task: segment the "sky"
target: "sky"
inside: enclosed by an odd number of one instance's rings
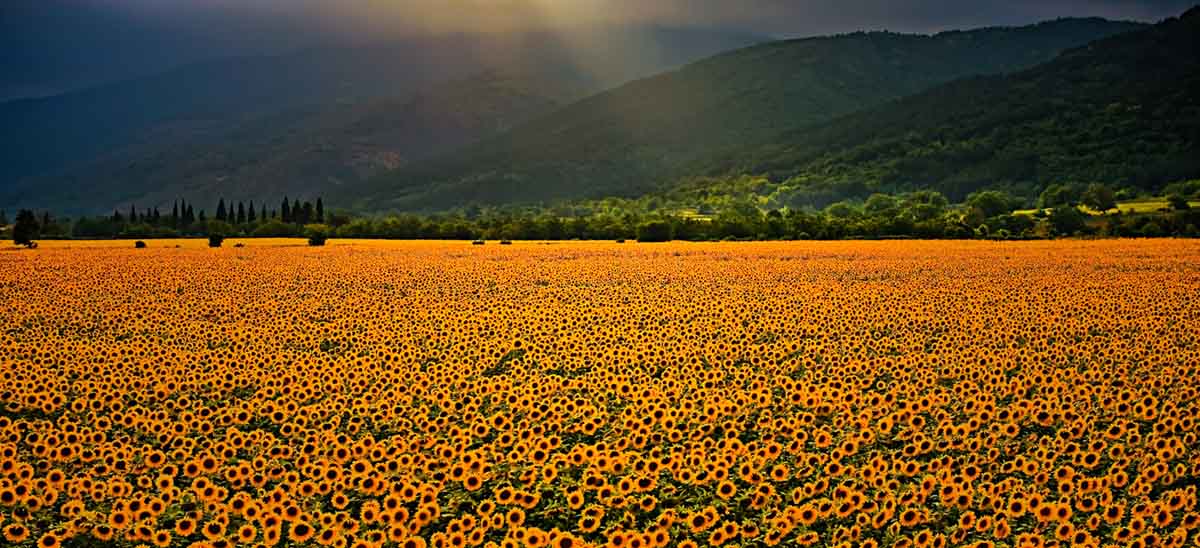
[[[219,57],[272,54],[322,45],[379,41],[402,37],[463,32],[512,32],[530,29],[568,31],[571,27],[605,25],[654,25],[748,31],[776,37],[811,36],[863,30],[886,30],[923,33],[998,25],[1018,25],[1067,16],[1095,16],[1152,22],[1181,13],[1199,0],[1007,0],[1002,2],[970,0],[0,0],[0,100],[50,94],[166,70],[175,66]]]

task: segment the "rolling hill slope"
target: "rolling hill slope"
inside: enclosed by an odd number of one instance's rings
[[[348,101],[328,106],[294,108],[252,118],[230,130],[195,127],[188,142],[158,142],[153,139],[115,151],[63,175],[34,178],[10,187],[5,197],[8,203],[36,205],[54,204],[59,212],[97,212],[137,204],[152,207],[182,198],[203,203],[222,197],[232,200],[272,200],[284,196],[315,196],[428,156],[456,148],[500,132],[586,94],[587,84],[577,80],[488,73],[435,86],[405,98]],[[176,128],[176,136],[186,128]]]
[[[932,188],[956,200],[980,188],[1006,188],[1033,198],[1049,183],[1099,182],[1153,191],[1167,183],[1200,176],[1200,7],[1150,28],[1105,39],[1067,52],[1050,62],[1016,74],[962,80],[831,122],[819,128],[787,133],[765,144],[736,150],[696,171],[714,174],[758,174],[778,182],[779,205],[807,205],[805,196],[832,192],[835,198],[859,196],[871,193]]]
[[[93,210],[104,210],[120,197],[130,195],[126,186],[145,187],[150,183],[138,169],[121,172],[113,161],[136,163],[198,144],[209,144],[285,111],[283,131],[295,125],[287,118],[299,110],[327,109],[319,117],[358,112],[343,105],[383,101],[401,105],[412,94],[449,81],[468,79],[483,73],[530,75],[553,86],[581,86],[591,93],[726,50],[764,41],[760,36],[714,30],[649,27],[611,28],[578,28],[567,34],[532,32],[510,35],[468,34],[427,37],[380,44],[312,49],[283,55],[224,59],[181,67],[161,74],[50,97],[0,102],[0,204],[9,206],[29,188],[45,188],[57,195],[88,194],[98,200]],[[277,179],[270,184],[285,185],[289,173],[264,170],[259,175]],[[223,173],[186,172],[186,178],[221,177]],[[47,199],[36,204],[56,208],[74,206]],[[274,159],[261,157],[254,160],[268,164]],[[260,133],[268,135],[270,128],[263,126]]]
[[[432,210],[474,203],[524,203],[614,195],[635,195],[656,189],[660,183],[684,174],[698,161],[730,148],[769,143],[774,136],[907,95],[966,75],[1015,71],[1052,58],[1063,50],[1142,26],[1091,19],[1066,19],[1021,28],[993,28],[928,36],[885,33],[865,33],[764,44],[712,57],[675,71],[622,86],[574,104],[469,149],[376,178],[363,185],[347,187],[340,199],[368,209]]]

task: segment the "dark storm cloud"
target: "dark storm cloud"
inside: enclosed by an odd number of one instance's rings
[[[907,2],[879,0],[844,0],[833,2],[760,0],[752,3],[763,11],[775,10],[772,17],[759,17],[748,12],[743,18],[745,24],[755,25],[781,35],[812,35],[859,30],[884,29],[905,32],[934,32],[942,30],[1001,25],[1018,25],[1061,17],[1097,16],[1113,19],[1131,19],[1145,21],[1155,21],[1181,13],[1193,4],[1194,0],[1159,0],[1145,1],[1123,0],[1010,0],[1002,2],[987,2],[956,0],[920,0]],[[729,15],[731,20],[737,17],[736,12]]]
[[[489,29],[502,30],[532,26],[596,23],[653,23],[669,25],[701,24],[791,35],[811,35],[851,30],[885,28],[903,31],[927,31],[971,25],[1017,24],[1064,16],[1095,16],[1153,21],[1180,13],[1196,0],[1011,0],[1003,1],[949,0],[202,0],[48,0],[60,4],[82,4],[150,19],[183,21],[197,18],[208,25],[214,17],[236,22],[254,21],[263,28],[276,24],[295,29],[374,33]]]
[[[1012,0],[1004,2],[957,0],[371,0],[0,0],[0,99],[16,95],[46,93],[95,82],[132,76],[202,59],[241,54],[260,54],[335,42],[378,40],[412,34],[485,31],[500,32],[532,28],[568,29],[575,26],[609,24],[647,24],[718,27],[789,37],[877,29],[910,32],[930,32],[954,28],[1022,24],[1064,16],[1095,16],[1153,21],[1181,13],[1197,0]]]

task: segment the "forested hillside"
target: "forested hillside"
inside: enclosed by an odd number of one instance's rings
[[[556,32],[474,33],[412,37],[395,41],[307,49],[282,55],[229,58],[182,66],[162,73],[49,97],[0,102],[0,149],[5,150],[0,169],[0,206],[34,205],[62,210],[99,212],[179,179],[216,183],[248,173],[238,166],[254,164],[253,179],[266,188],[288,188],[294,195],[320,192],[306,179],[293,177],[303,167],[268,168],[296,158],[247,141],[247,133],[266,140],[294,140],[294,133],[310,133],[332,125],[351,128],[366,103],[384,121],[406,116],[403,111],[379,111],[379,103],[403,108],[413,94],[488,73],[527,76],[551,88],[527,90],[536,96],[554,97],[563,86],[579,86],[590,94],[724,51],[760,42],[766,38],[741,32],[701,29],[679,29],[637,25],[628,27],[577,27]],[[326,150],[316,151],[320,175],[339,168],[336,179],[347,180],[360,171],[358,160],[334,167]],[[328,146],[352,155],[359,135],[348,132]],[[486,97],[496,90],[462,90],[448,99],[453,102],[464,93]],[[455,115],[449,112],[450,127],[430,129],[439,136],[454,131]],[[211,158],[231,155],[239,158],[233,165],[210,162]],[[175,196],[181,189],[162,187],[163,195]],[[520,109],[505,119],[523,120]],[[72,202],[72,196],[86,196],[88,203]],[[388,151],[408,157],[408,149]],[[186,150],[190,156],[181,162],[178,156]],[[160,165],[166,161],[187,165]],[[403,132],[403,127],[384,130]]]
[[[687,173],[697,163],[725,150],[772,142],[774,136],[919,91],[965,75],[1014,71],[1050,59],[1062,50],[1140,26],[1094,19],[1072,19],[1018,28],[995,28],[930,36],[887,33],[865,33],[771,43],[723,54],[656,77],[638,81],[579,102],[470,149],[383,176],[366,185],[346,188],[341,198],[362,207],[409,210],[438,209],[473,203],[520,203],[612,195],[631,196],[655,190],[660,183]]]
[[[1033,201],[1048,184],[1096,182],[1155,193],[1168,183],[1200,176],[1200,8],[1145,30],[1117,36],[1069,51],[1051,62],[1017,74],[966,79],[809,129],[784,134],[765,144],[733,150],[700,171],[722,175],[757,174],[777,184],[767,187],[777,205],[816,205],[877,192],[936,190],[956,201],[979,189],[1004,189]]]
[[[294,108],[252,118],[227,131],[211,131],[181,143],[150,142],[118,149],[80,169],[56,176],[30,179],[9,189],[10,203],[55,204],[59,211],[104,212],[112,208],[124,209],[131,205],[156,207],[179,199],[204,200],[210,197],[250,200],[286,195],[315,196],[440,152],[448,151],[502,131],[584,95],[589,88],[584,81],[564,77],[543,78],[530,74],[487,73],[433,87],[403,98],[346,101],[338,104]]]

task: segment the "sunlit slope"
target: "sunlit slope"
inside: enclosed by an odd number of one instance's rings
[[[1063,20],[1020,28],[999,28],[925,36],[884,33],[859,34],[779,42],[747,48],[695,63],[680,70],[630,84],[587,99],[468,150],[380,177],[365,185],[346,188],[342,198],[367,209],[437,209],[472,203],[514,203],[597,196],[638,194],[677,174],[695,161],[731,147],[765,142],[775,135],[922,90],[965,75],[1004,72],[1025,68],[1053,57],[1062,50],[1139,26],[1095,19]]]
[[[938,87],[927,92],[831,122],[819,128],[788,133],[766,143],[736,150],[706,168],[711,173],[760,173],[802,189],[807,185],[864,193],[933,188],[957,199],[976,189],[1008,186],[1037,189],[1054,182],[1100,182],[1155,191],[1167,182],[1200,177],[1200,8],[1151,28],[1117,36],[1070,51],[1048,63],[1014,75],[967,79]]]
[[[133,199],[147,187],[169,185],[171,178],[200,177],[208,181],[229,175],[244,165],[269,163],[286,157],[252,146],[239,148],[249,125],[264,119],[273,124],[251,127],[266,139],[292,140],[296,120],[289,118],[300,108],[343,123],[357,112],[344,106],[393,99],[401,104],[414,94],[448,82],[471,78],[482,73],[531,74],[552,85],[581,84],[589,94],[725,51],[761,42],[762,36],[720,30],[601,26],[513,33],[493,32],[459,34],[306,50],[283,55],[222,59],[181,67],[164,73],[45,98],[0,102],[0,146],[5,161],[0,163],[0,205],[11,209],[21,206],[47,207],[66,212],[103,212],[117,201]],[[309,191],[312,184],[277,166],[253,175],[264,184],[285,187],[299,180],[291,194]],[[196,159],[224,153],[234,157],[227,165],[196,165]],[[180,163],[179,152],[199,145],[208,147],[183,159],[187,166],[157,165],[165,162]],[[343,171],[331,177],[347,181],[358,165],[338,160]],[[347,130],[330,147],[343,147],[361,135]],[[328,159],[325,148],[312,151]],[[145,205],[170,205],[170,200]],[[324,167],[317,175],[331,175]]]

